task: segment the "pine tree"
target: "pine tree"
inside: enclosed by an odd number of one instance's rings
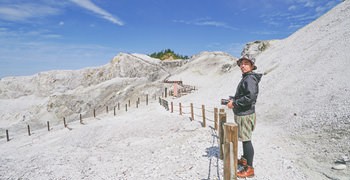
[[[189,57],[188,56],[184,56],[177,54],[172,50],[168,48],[169,49],[165,49],[159,52],[155,52],[149,55],[151,57],[156,58],[161,60],[173,58],[171,59],[189,59]]]

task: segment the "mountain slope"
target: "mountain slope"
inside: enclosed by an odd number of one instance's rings
[[[329,168],[335,160],[342,158],[344,156],[350,156],[350,82],[348,78],[350,74],[348,67],[350,67],[350,1],[345,1],[326,14],[282,41],[277,42],[271,47],[257,57],[258,66],[262,71],[266,71],[273,67],[277,67],[263,78],[260,98],[259,102],[261,114],[265,117],[264,121],[278,123],[292,135],[292,141],[302,141],[300,149],[304,152],[297,157],[305,167],[312,169],[320,173],[325,173],[331,177],[338,173],[342,174],[344,172],[334,172]],[[312,161],[319,163],[316,167]],[[350,175],[349,170],[347,170],[348,178]]]
[[[127,113],[121,113],[116,117],[102,115],[95,119],[86,119],[86,125],[81,125],[77,122],[70,122],[71,132],[61,126],[54,126],[54,131],[49,133],[41,131],[30,137],[19,135],[9,142],[5,142],[5,138],[1,138],[0,149],[1,162],[5,162],[0,168],[0,175],[11,179],[41,177],[52,179],[58,178],[79,179],[85,178],[134,179],[222,179],[222,163],[218,158],[217,134],[212,130],[213,122],[208,120],[208,128],[200,128],[201,118],[197,109],[203,104],[209,112],[214,107],[226,108],[218,103],[220,99],[233,95],[241,77],[241,72],[235,64],[235,58],[224,53],[216,52],[212,53],[204,52],[197,56],[169,75],[167,69],[159,66],[156,60],[140,55],[122,55],[111,61],[111,71],[120,68],[117,64],[125,66],[131,72],[120,69],[110,74],[108,68],[97,71],[90,70],[91,80],[84,81],[88,86],[81,85],[73,79],[67,78],[65,82],[72,84],[55,93],[50,94],[52,89],[41,90],[39,94],[47,92],[50,96],[37,96],[35,88],[25,83],[32,82],[30,77],[13,84],[7,80],[1,80],[1,87],[9,87],[6,92],[2,89],[0,104],[7,114],[1,118],[12,117],[11,108],[25,101],[44,105],[37,107],[25,106],[21,111],[33,108],[28,112],[45,114],[48,108],[56,114],[71,114],[76,116],[82,106],[99,102],[96,106],[103,107],[108,102],[113,103],[119,97],[133,97],[134,101],[138,95],[146,93],[160,95],[164,87],[172,87],[159,82],[166,77],[170,80],[183,80],[185,84],[197,86],[197,91],[180,98],[167,97],[176,104],[182,102],[185,115],[180,117],[177,113],[171,114],[155,104]],[[350,157],[350,85],[348,68],[350,64],[350,1],[345,1],[315,21],[285,39],[271,42],[269,48],[257,56],[258,73],[269,72],[262,78],[257,106],[257,126],[253,136],[253,142],[255,149],[255,179],[332,179],[348,180],[350,176],[350,167],[342,171],[335,171],[331,169],[336,159]],[[190,102],[196,107],[195,120],[191,122],[188,117]],[[226,110],[229,123],[234,120],[231,110]],[[3,125],[11,126],[12,121],[2,120]],[[14,122],[23,120],[19,112]],[[36,83],[42,83],[47,80],[41,80]]]
[[[158,82],[170,74],[160,65],[160,61],[149,57],[144,59],[132,54],[119,53],[110,63],[100,67],[69,71],[54,71],[42,72],[32,76],[18,77],[9,77],[0,79],[0,107],[4,105],[4,111],[0,112],[0,117],[4,123],[1,123],[0,129],[10,128],[21,129],[28,123],[36,127],[45,126],[48,119],[54,124],[60,123],[65,116],[68,122],[76,119],[76,114],[81,114],[84,116],[92,116],[93,109],[103,109],[106,105],[115,106],[118,102],[122,103],[131,100],[135,102],[138,97],[147,95],[148,93],[150,97],[159,92],[161,84]],[[147,90],[137,90],[148,86]]]

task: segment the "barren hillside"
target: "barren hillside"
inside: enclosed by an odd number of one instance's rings
[[[166,111],[153,101],[149,106],[134,107],[128,112],[119,112],[116,118],[110,114],[101,115],[95,119],[91,117],[91,110],[95,108],[102,109],[107,105],[115,106],[117,102],[126,103],[130,98],[134,103],[137,98],[146,94],[160,96],[165,87],[172,88],[171,84],[164,84],[162,80],[182,80],[185,84],[196,86],[196,91],[180,98],[167,97],[167,100],[186,105],[192,103],[197,107],[203,104],[208,108],[220,107],[219,100],[235,93],[235,89],[241,77],[241,72],[235,63],[236,58],[222,52],[204,52],[194,56],[186,63],[173,66],[165,65],[145,55],[121,53],[105,66],[74,71],[53,71],[40,73],[29,77],[8,77],[0,80],[0,128],[18,132],[9,143],[4,136],[0,134],[0,162],[0,178],[9,179],[29,178],[60,179],[222,179],[222,162],[218,158],[217,134],[212,130],[213,123],[208,121],[208,127],[202,129],[197,116],[192,123],[188,117]],[[265,73],[260,84],[260,92],[257,105],[257,128],[253,135],[253,142],[255,149],[255,161],[256,179],[332,179],[349,180],[350,174],[349,162],[350,152],[350,74],[350,1],[344,1],[326,14],[285,39],[270,42],[269,47],[259,54],[254,50],[257,61],[258,72]],[[39,129],[32,137],[25,136],[26,124],[35,124],[34,128]],[[348,167],[344,170],[332,170],[336,160],[344,161]],[[47,120],[56,122],[52,132],[48,133],[43,128]],[[63,116],[68,117],[71,130],[64,129],[61,124]],[[76,116],[81,113],[85,115],[86,125],[80,125]],[[233,122],[233,113],[226,109],[229,121]],[[250,52],[246,47],[245,52]]]

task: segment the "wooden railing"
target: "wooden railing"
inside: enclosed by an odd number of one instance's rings
[[[98,109],[101,115],[101,111],[103,111],[108,114],[112,108],[113,110],[113,115],[115,116],[117,115],[117,111],[121,110],[121,103],[118,102],[117,104],[110,106],[104,106],[106,107],[102,109],[100,108],[95,108],[90,111],[92,111],[91,114],[84,117],[83,118],[83,114],[77,114],[78,118],[75,118],[75,120],[79,119],[79,123],[83,125],[85,124],[84,122],[84,118],[87,118],[92,117],[96,118],[98,114]],[[73,129],[68,126],[68,122],[65,116],[62,119],[63,127],[68,129],[71,130]],[[13,135],[11,139],[9,129],[5,129],[6,137],[7,142],[13,139]],[[28,137],[32,135],[33,128],[32,130],[30,124],[29,125],[28,123],[26,128],[28,133]],[[131,100],[128,100],[125,104],[125,110],[126,112],[129,110],[127,109],[131,107]],[[145,103],[147,107],[149,103],[149,94],[145,95]],[[135,107],[138,108],[141,103],[141,101],[139,97],[135,103]],[[49,131],[53,129],[50,127],[50,123],[48,120],[46,124],[47,126],[47,130]],[[155,100],[157,96],[155,94],[154,98]]]
[[[205,105],[203,105],[199,108],[194,107],[193,103],[190,103],[190,106],[184,106],[180,102],[178,106],[179,111],[179,115],[189,114],[190,118],[193,122],[196,116],[202,117],[202,126],[206,128],[206,120],[209,120],[206,116],[206,112],[213,112],[214,116],[214,128],[219,134],[219,139],[220,159],[223,160],[224,170],[224,180],[228,180],[237,179],[237,175],[238,147],[238,128],[237,124],[233,123],[227,123],[227,118],[226,113],[224,109],[220,109],[220,111],[215,107],[213,111],[209,111],[205,109]],[[169,107],[169,102],[165,99],[159,98],[159,103],[168,111],[170,110],[170,114],[174,112],[174,103],[170,101],[170,108]],[[196,115],[193,109],[201,109],[201,115]],[[185,108],[190,108],[190,113],[187,113],[182,110]]]

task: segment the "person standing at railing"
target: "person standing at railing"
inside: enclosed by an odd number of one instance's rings
[[[258,85],[261,79],[262,74],[258,74],[252,71],[257,69],[254,58],[242,57],[237,62],[237,64],[240,68],[242,72],[242,78],[240,82],[237,87],[236,92],[234,97],[231,96],[229,103],[227,104],[228,108],[233,109],[234,115],[234,119],[238,126],[238,140],[242,141],[243,149],[243,156],[238,161],[238,168],[237,176],[241,178],[252,177],[254,176],[253,160],[254,156],[254,149],[251,141],[252,137],[252,133],[256,125],[255,105],[258,95],[259,91],[259,87]]]

